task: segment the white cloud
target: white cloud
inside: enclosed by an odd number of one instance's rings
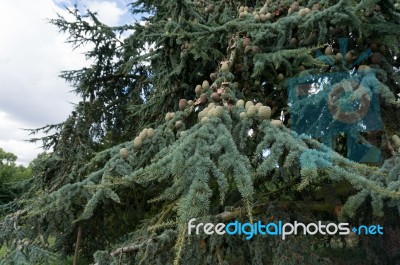
[[[27,1],[21,0],[0,2],[0,24],[9,26],[0,28],[0,35],[2,39],[0,43],[0,58],[4,63],[0,65],[0,78],[2,82],[0,104],[0,110],[7,112],[13,110],[12,117],[21,120],[25,120],[28,124],[37,125],[44,120],[49,123],[58,122],[65,118],[65,114],[71,110],[70,101],[76,101],[76,97],[70,92],[71,88],[58,76],[61,70],[80,68],[85,64],[83,55],[76,53],[72,53],[70,45],[64,43],[65,37],[60,36],[56,27],[48,23],[45,19],[55,17],[55,12],[63,12],[50,0]]]
[[[0,1],[0,67],[0,147],[17,155],[20,163],[27,165],[41,150],[33,144],[22,141],[28,138],[28,133],[20,128],[36,128],[49,124],[62,122],[67,118],[73,107],[69,102],[77,102],[78,98],[71,92],[72,88],[58,76],[62,70],[79,69],[87,64],[81,50],[72,51],[72,45],[65,43],[66,36],[59,33],[56,27],[48,23],[47,19],[56,18],[56,12],[66,16],[66,11],[58,5],[67,1],[39,0],[32,1],[20,0]],[[116,24],[125,11],[114,3],[88,0],[86,4],[91,10],[99,12],[99,16],[105,23]]]
[[[126,13],[126,9],[118,6],[116,2],[115,1],[111,2],[107,1],[99,2],[101,1],[87,1],[86,5],[89,10],[93,12],[97,12],[99,20],[103,23],[110,26],[115,26],[119,24],[121,16],[125,14]]]
[[[40,148],[40,144],[31,143],[24,141],[27,137],[26,131],[20,130],[21,126],[27,127],[27,124],[13,120],[10,116],[4,112],[0,112],[0,147],[6,151],[16,154],[18,157],[18,164],[28,165],[30,161],[40,153],[44,151]]]

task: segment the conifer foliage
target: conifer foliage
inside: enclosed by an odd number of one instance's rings
[[[49,133],[42,140],[49,153],[38,158],[33,169],[32,184],[23,196],[4,211],[0,226],[0,244],[7,245],[7,252],[0,264],[40,264],[66,256],[83,257],[92,264],[354,264],[367,259],[373,264],[387,264],[399,259],[399,228],[400,194],[399,82],[400,3],[390,0],[339,1],[335,0],[272,1],[140,0],[130,4],[132,15],[142,15],[144,22],[112,27],[105,25],[89,10],[69,10],[75,19],[71,22],[60,16],[50,21],[68,35],[74,47],[90,44],[86,55],[93,63],[90,67],[74,71],[63,72],[61,76],[71,83],[81,100],[65,122],[33,130]],[[290,107],[305,119],[314,113],[312,99],[301,105],[289,106],[287,84],[288,78],[313,76],[339,72],[353,73],[356,69],[374,71],[383,126],[379,132],[363,133],[362,140],[379,148],[384,161],[376,163],[360,163],[347,158],[346,137],[338,135],[333,146],[300,134],[293,129]],[[292,236],[286,240],[276,237],[255,236],[249,241],[244,236],[188,235],[187,224],[192,217],[199,222],[262,221],[336,222],[345,221],[355,225],[380,223],[386,228],[384,236]],[[342,37],[348,40],[346,53],[342,53],[339,41]],[[370,56],[360,57],[368,49]],[[368,82],[369,74],[360,76]]]

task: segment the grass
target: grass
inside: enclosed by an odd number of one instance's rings
[[[7,250],[6,246],[2,245],[4,246],[1,246],[0,251],[0,258],[2,258],[5,254]]]

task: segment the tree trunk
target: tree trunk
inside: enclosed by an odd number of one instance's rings
[[[78,265],[79,252],[79,248],[81,239],[81,231],[82,233],[81,225],[79,225],[77,234],[77,238],[76,242],[74,258],[73,263],[73,265]]]

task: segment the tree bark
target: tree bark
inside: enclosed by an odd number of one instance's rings
[[[75,252],[74,256],[73,265],[78,265],[79,251],[80,244],[81,240],[81,234],[82,232],[81,225],[78,226],[77,238],[75,248]]]

